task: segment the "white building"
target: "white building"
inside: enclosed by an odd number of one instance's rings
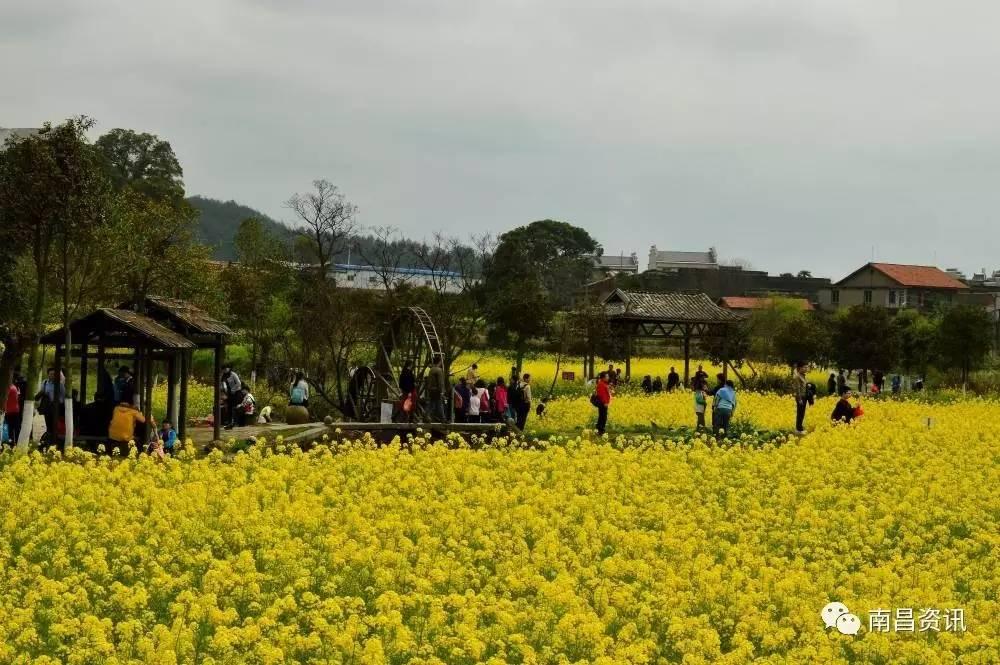
[[[633,252],[629,255],[620,254],[618,255],[610,255],[604,254],[599,256],[593,255],[589,257],[593,263],[593,277],[594,281],[621,274],[630,275],[638,274],[639,270],[639,264],[637,254]]]
[[[465,288],[467,281],[460,272],[436,271],[420,268],[378,268],[368,265],[346,264],[336,264],[331,273],[337,287],[372,290],[385,290],[387,280],[396,285],[405,284],[412,288],[429,288],[440,289],[446,293],[460,293]]]
[[[715,248],[711,248],[706,252],[678,251],[660,251],[654,244],[650,249],[647,270],[676,270],[682,268],[707,269],[717,270],[719,267]]]

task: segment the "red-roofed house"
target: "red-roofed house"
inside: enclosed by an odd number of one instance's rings
[[[953,302],[959,294],[969,291],[967,285],[936,267],[885,263],[869,263],[832,285],[831,289],[820,291],[820,306],[826,310],[863,304],[892,309],[911,308],[926,309],[939,302]]]
[[[739,314],[748,315],[754,310],[771,307],[774,301],[772,297],[752,297],[730,296],[721,298],[719,301],[720,306],[733,311]],[[783,301],[793,304],[804,311],[811,311],[815,309],[808,299],[802,298],[782,298]]]

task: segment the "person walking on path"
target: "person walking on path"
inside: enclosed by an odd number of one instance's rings
[[[433,365],[428,373],[428,385],[427,392],[429,401],[430,413],[431,419],[436,422],[447,422],[445,410],[445,396],[448,390],[447,379],[443,368],[441,355],[435,357]]]
[[[806,374],[806,364],[799,362],[796,366],[793,378],[793,388],[796,404],[796,423],[795,427],[797,433],[805,433],[804,422],[808,400]]]
[[[530,374],[526,373],[523,376],[518,389],[517,416],[517,420],[516,424],[519,430],[524,431],[527,419],[530,412],[532,396],[531,395]]]
[[[729,431],[731,419],[737,404],[735,386],[734,382],[730,380],[725,383],[723,387],[715,391],[713,398],[713,430],[716,435]]]
[[[828,394],[831,395],[835,395],[837,390],[837,382],[836,375],[831,372],[827,382]]]
[[[226,397],[226,406],[225,429],[233,429],[237,421],[237,415],[238,407],[242,400],[240,393],[242,388],[242,382],[238,374],[234,371],[230,365],[226,365],[223,369],[222,380],[222,385],[223,391]]]
[[[844,394],[847,390],[847,379],[845,373],[843,369],[840,369],[836,379],[837,385],[837,396]]]
[[[598,411],[596,430],[599,436],[604,436],[606,429],[609,406],[612,398],[607,374],[602,372],[599,377],[595,390],[594,398],[594,404]]]

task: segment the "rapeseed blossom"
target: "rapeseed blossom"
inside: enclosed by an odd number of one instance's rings
[[[221,452],[197,458],[189,452],[163,462],[133,454],[123,458],[0,454],[0,662],[47,663],[507,663],[704,663],[993,662],[1000,650],[1000,566],[997,522],[1000,506],[1000,404],[982,399],[935,405],[886,401],[865,402],[866,416],[850,426],[832,426],[825,401],[813,408],[808,435],[761,443],[751,433],[725,445],[707,436],[659,437],[654,433],[598,438],[584,431],[574,399],[551,404],[564,435],[536,443],[512,440],[480,450],[423,435],[378,449],[370,437],[321,445],[307,454],[283,445],[261,445],[227,459]],[[818,611],[832,599],[859,611],[883,607],[962,607],[967,617],[967,632],[842,635],[824,628]],[[678,396],[626,397],[613,403],[612,419],[673,425],[691,416]],[[789,426],[788,397],[745,394],[740,407],[746,420],[763,429]]]

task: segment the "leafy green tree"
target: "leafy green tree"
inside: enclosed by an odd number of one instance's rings
[[[800,362],[823,364],[830,356],[830,333],[822,318],[813,312],[800,311],[797,315],[789,319],[777,333],[774,344],[776,351],[782,362],[790,366]]]
[[[833,332],[832,358],[839,367],[854,369],[889,369],[895,366],[900,356],[900,343],[898,331],[893,325],[887,310],[865,305],[858,305],[842,311],[834,321]]]
[[[294,272],[287,264],[287,247],[257,218],[248,218],[241,223],[234,240],[237,252],[237,263],[228,266],[223,274],[222,282],[231,316],[236,326],[245,332],[251,343],[251,364],[256,373],[270,371],[273,351],[287,332],[289,322],[287,304],[294,281]]]
[[[116,191],[129,187],[148,197],[179,202],[184,197],[183,171],[170,143],[153,134],[136,132],[132,130],[117,128],[106,133],[97,140],[96,145],[104,159],[107,170]]]
[[[747,322],[747,333],[749,337],[749,345],[748,356],[759,361],[771,363],[782,363],[787,362],[786,355],[776,344],[782,331],[800,318],[803,313],[799,302],[788,298],[774,297],[770,301],[767,306],[752,310]]]
[[[989,354],[992,344],[993,323],[987,311],[981,307],[963,304],[948,308],[943,315],[938,328],[937,345],[938,363],[945,369],[960,369],[963,384],[968,381],[970,371],[980,366]]]
[[[898,312],[893,319],[892,323],[898,334],[900,345],[899,367],[907,374],[913,373],[924,374],[934,357],[938,331],[938,321],[927,317],[915,309],[905,309]]]
[[[64,373],[66,394],[70,395],[73,388],[72,365],[68,362],[71,340],[68,323],[98,281],[95,271],[102,249],[98,240],[102,228],[108,221],[107,202],[108,184],[97,152],[86,138],[86,132],[94,125],[92,120],[80,116],[56,126],[46,124],[39,133],[10,142],[0,158],[0,225],[11,240],[24,244],[31,258],[25,265],[29,266],[34,290],[30,307],[27,379],[32,396],[38,389],[39,341],[53,290],[60,296],[59,316],[66,328]],[[72,442],[72,402],[66,401],[67,441]],[[30,424],[34,414],[33,400],[25,402],[24,420]],[[31,427],[22,429],[18,444],[19,449],[26,449]]]
[[[218,312],[218,304],[212,300],[217,284],[212,271],[207,270],[211,250],[196,240],[197,212],[184,201],[173,201],[149,197],[127,187],[116,195],[113,210],[113,223],[107,238],[108,253],[113,259],[108,268],[108,275],[118,287],[117,298],[141,304],[148,295],[164,295],[187,299],[207,306],[210,311]]]
[[[491,262],[484,274],[484,287],[487,319],[494,332],[500,332],[513,346],[517,353],[517,366],[521,366],[527,341],[546,332],[554,314],[559,308],[569,306],[578,290],[590,277],[592,265],[588,255],[599,251],[599,245],[585,230],[567,223],[551,220],[542,220],[512,230],[502,235]]]

